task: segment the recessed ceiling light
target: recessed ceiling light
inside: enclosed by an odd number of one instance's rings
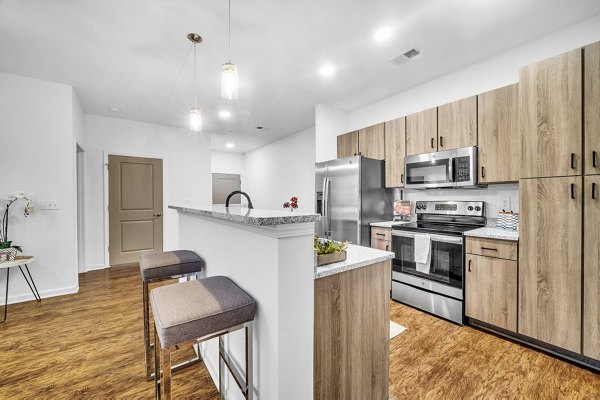
[[[119,108],[115,107],[109,107],[109,111],[116,113],[122,112],[121,111]]]
[[[319,72],[322,76],[326,77],[329,77],[335,74],[335,67],[331,64],[327,64],[320,67]]]
[[[226,119],[231,117],[231,112],[227,110],[220,110],[218,114],[219,116],[220,117]]]
[[[233,148],[235,147],[234,143],[227,143],[226,146],[228,148]]]
[[[374,32],[373,36],[374,40],[378,42],[382,42],[388,40],[392,35],[392,31],[388,28],[384,27],[379,29]]]

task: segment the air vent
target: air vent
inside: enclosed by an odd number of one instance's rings
[[[409,60],[419,56],[421,53],[420,51],[414,48],[411,49],[406,51],[392,59],[395,63],[400,64],[401,64]]]

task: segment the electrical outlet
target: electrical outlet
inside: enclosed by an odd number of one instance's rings
[[[38,202],[40,210],[58,210],[59,208],[59,204],[57,200],[42,200]]]
[[[510,198],[503,198],[502,201],[502,209],[506,211],[510,211]]]

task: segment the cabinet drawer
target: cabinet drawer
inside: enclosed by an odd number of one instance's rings
[[[371,241],[371,248],[387,251],[391,251],[391,242],[386,240],[374,238],[372,238]]]
[[[516,241],[511,241],[492,239],[467,237],[466,242],[466,253],[510,260],[517,260],[517,249],[518,245]]]
[[[371,227],[371,238],[374,239],[379,239],[389,241],[391,241],[391,228]]]

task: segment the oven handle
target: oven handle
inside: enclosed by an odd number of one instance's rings
[[[455,244],[463,244],[463,240],[462,236],[460,237],[456,237],[441,235],[430,234],[431,239],[432,241],[448,243]],[[404,237],[413,238],[415,237],[415,233],[397,230],[393,230],[392,233],[393,236],[397,236]]]

